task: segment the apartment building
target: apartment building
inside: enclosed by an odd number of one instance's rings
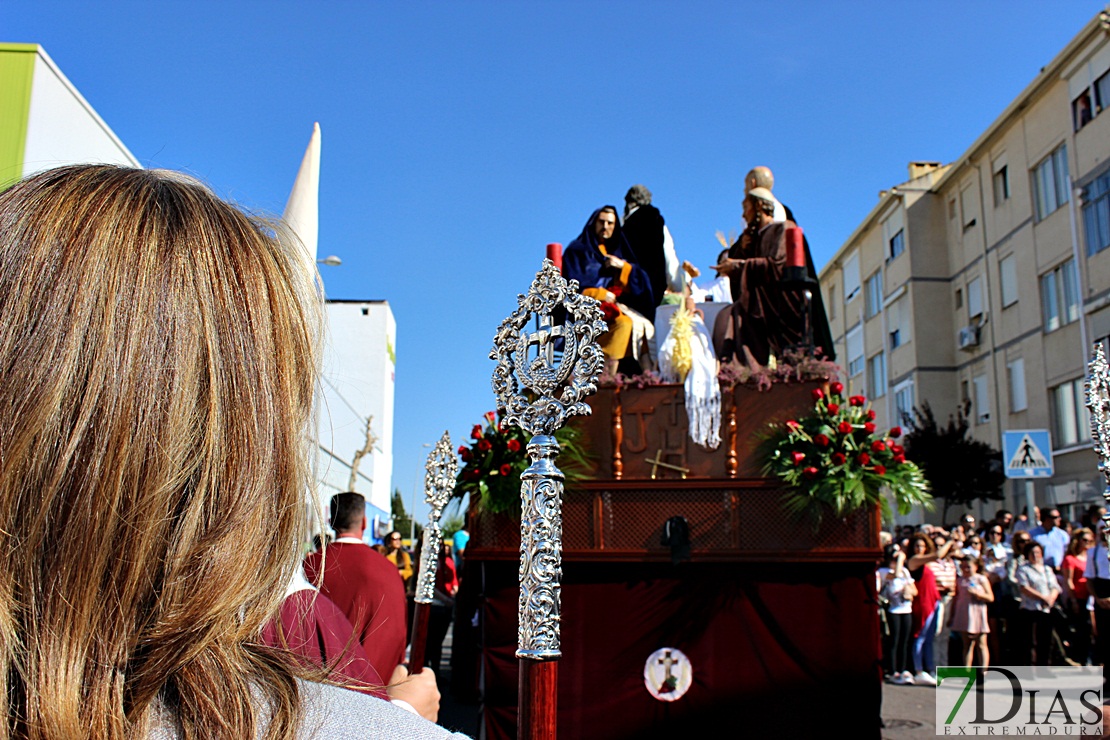
[[[1102,487],[1084,402],[1083,382],[1092,341],[1110,344],[1110,118],[1110,13],[1095,16],[954,163],[911,162],[907,181],[881,193],[878,203],[820,273],[834,339],[852,391],[868,393],[883,424],[894,424],[913,408],[927,401],[941,421],[967,400],[972,435],[1001,449],[1005,430],[1047,428],[1052,438],[1055,474],[1036,483],[1035,500],[1077,512],[1082,504],[1101,500]],[[1014,481],[1007,490],[1007,506],[1020,510],[1025,498]]]

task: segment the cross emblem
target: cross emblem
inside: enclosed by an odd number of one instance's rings
[[[670,650],[666,650],[663,658],[658,659],[658,663],[664,666],[665,673],[665,677],[663,682],[659,689],[659,693],[669,693],[674,691],[677,684],[677,679],[672,672],[672,666],[679,661],[673,658]]]

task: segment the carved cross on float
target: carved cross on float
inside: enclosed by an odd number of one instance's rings
[[[412,646],[409,667],[411,673],[421,673],[427,639],[428,620],[434,596],[435,583],[443,541],[443,533],[440,524],[441,517],[454,489],[457,474],[458,462],[449,434],[446,430],[427,458],[425,469],[425,500],[430,508],[428,525],[424,528],[419,572],[414,600]]]
[[[498,327],[490,357],[498,362],[491,381],[505,424],[515,424],[532,436],[527,449],[532,464],[521,476],[522,497],[520,583],[517,657],[520,661],[518,716],[518,738],[555,740],[557,661],[561,655],[559,629],[562,535],[562,472],[553,464],[560,448],[553,435],[571,416],[591,413],[584,399],[596,391],[596,380],[604,365],[604,356],[596,338],[607,329],[597,300],[579,294],[577,282],[565,280],[551,261],[546,259],[527,293],[518,296],[518,309]],[[561,358],[555,362],[556,342],[562,340]],[[534,317],[538,328],[530,333],[524,329]],[[529,359],[531,348],[536,347],[536,357]]]

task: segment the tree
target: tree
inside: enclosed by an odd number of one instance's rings
[[[406,511],[404,505],[400,489],[395,488],[391,498],[391,514],[393,518],[394,529],[400,532],[403,537],[408,537],[412,531],[413,518]],[[418,540],[422,533],[423,528],[420,524],[416,524],[415,531],[415,538]]]
[[[968,437],[969,426],[967,418],[970,402],[957,410],[944,427],[939,426],[928,402],[924,402],[921,407],[915,409],[912,416],[905,416],[910,431],[905,436],[906,457],[919,465],[931,486],[933,496],[944,499],[943,519],[946,523],[949,506],[965,507],[975,501],[1002,500],[1005,480],[1001,453],[986,443]]]

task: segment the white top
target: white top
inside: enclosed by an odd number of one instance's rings
[[[388,738],[392,740],[435,740],[443,738],[466,740],[467,736],[454,733],[378,698],[341,688],[321,684],[298,681],[298,688],[301,695],[302,714],[297,735],[298,740],[362,740],[366,738]],[[164,710],[154,721],[146,740],[177,740],[182,736],[172,714]],[[264,735],[267,720],[262,718],[259,736]]]
[[[904,592],[907,585],[914,582],[907,568],[903,567],[901,576],[897,576],[888,579],[887,576],[893,572],[889,567],[878,568],[876,575],[878,587],[881,594],[888,599],[888,611],[892,614],[908,614],[912,612],[912,598],[905,598]]]

